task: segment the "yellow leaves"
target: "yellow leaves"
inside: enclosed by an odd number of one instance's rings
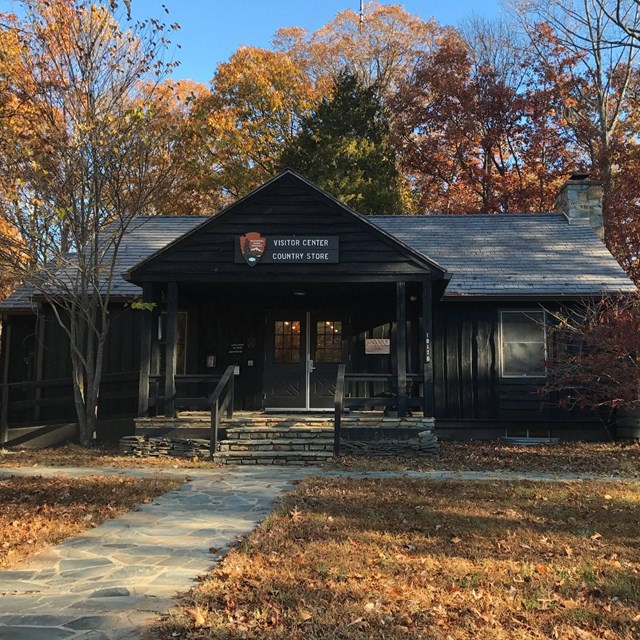
[[[298,622],[303,624],[304,623],[312,619],[314,615],[309,611],[304,609],[299,611],[297,616]]]

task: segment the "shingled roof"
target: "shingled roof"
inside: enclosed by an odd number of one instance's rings
[[[444,299],[480,297],[526,296],[550,299],[599,295],[603,293],[632,293],[637,289],[588,224],[568,224],[564,216],[557,214],[517,215],[475,215],[368,216],[370,221],[446,269],[451,277]],[[117,271],[121,274],[211,217],[207,216],[158,216],[138,218],[130,227],[119,251]],[[0,310],[7,311],[30,308],[33,289],[23,285],[0,304]],[[118,276],[111,291],[114,296],[132,296],[141,293],[140,288]]]
[[[120,245],[117,260],[117,273],[122,274],[150,255],[161,249],[171,242],[210,218],[210,216],[140,216],[131,223]],[[0,303],[0,311],[14,310],[31,308],[31,299],[35,291],[33,287],[26,285],[22,285]],[[116,296],[130,297],[141,293],[140,287],[130,283],[119,276],[114,278],[111,295]]]
[[[593,296],[605,293],[633,293],[637,289],[588,223],[569,224],[563,214],[540,214],[387,216],[371,216],[371,220],[380,227],[446,268],[451,276],[445,295],[446,299],[476,296],[500,296],[565,297]]]

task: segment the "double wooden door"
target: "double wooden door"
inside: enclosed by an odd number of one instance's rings
[[[288,311],[271,311],[267,313],[265,349],[264,388],[264,409],[299,409],[303,410],[328,409],[333,407],[338,364],[344,362],[345,320],[342,313],[333,311],[317,311],[292,310]]]

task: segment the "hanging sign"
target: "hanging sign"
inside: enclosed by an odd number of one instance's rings
[[[308,264],[339,263],[339,236],[263,236],[257,232],[249,232],[239,237],[235,251],[235,263],[241,263],[245,262],[251,267],[256,266],[259,262],[265,264]]]
[[[383,355],[390,354],[390,339],[378,338],[366,338],[365,341],[365,354],[374,354]]]

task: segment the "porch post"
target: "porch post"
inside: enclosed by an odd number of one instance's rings
[[[151,310],[144,309],[141,311],[140,362],[138,400],[138,417],[147,417],[149,406],[149,382],[151,359],[151,347],[153,318],[155,314]],[[148,303],[153,302],[153,289],[151,284],[145,284],[143,287],[143,302]]]
[[[36,363],[35,379],[36,385],[35,390],[34,421],[38,421],[42,418],[41,409],[41,405],[43,388],[42,387],[44,364],[44,349],[46,325],[46,317],[43,307],[41,306],[36,317],[37,326]]]
[[[166,346],[165,371],[165,392],[164,413],[167,418],[175,418],[175,406],[176,384],[175,380],[176,368],[177,326],[178,296],[178,287],[177,282],[169,282],[167,291]]]
[[[434,386],[433,363],[433,315],[431,275],[423,282],[422,293],[422,309],[420,323],[421,358],[423,381],[423,417],[434,417]]]
[[[396,282],[396,299],[397,305],[396,321],[397,325],[396,334],[396,346],[395,344],[397,368],[396,374],[397,378],[397,414],[399,418],[404,418],[407,414],[407,337],[406,304],[406,282]]]
[[[0,443],[5,443],[8,439],[8,414],[9,392],[9,365],[11,338],[11,325],[8,316],[4,316],[2,324],[2,354],[3,375],[2,382],[2,397],[0,421]]]

